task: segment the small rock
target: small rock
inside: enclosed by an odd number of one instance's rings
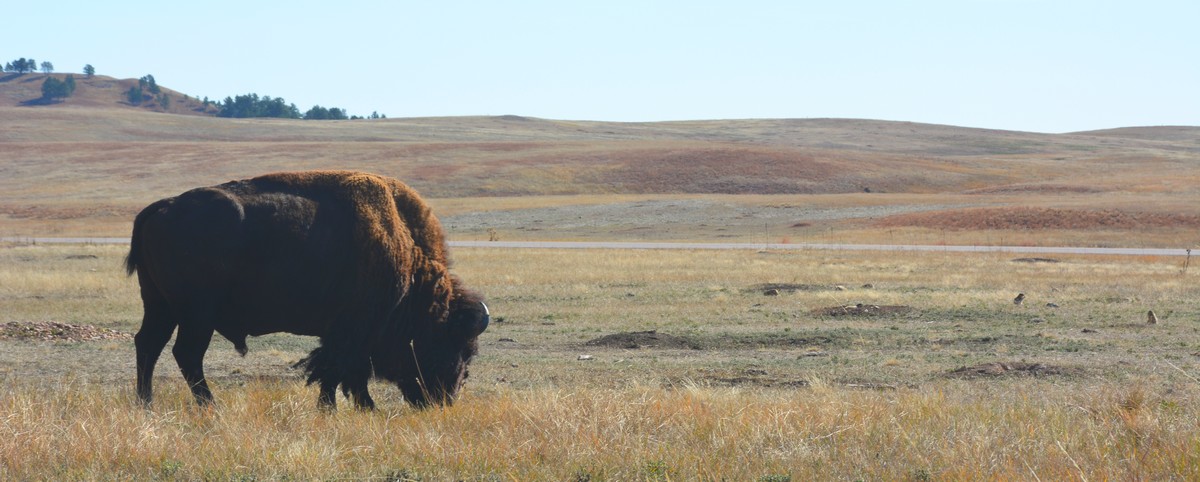
[[[501,338],[497,340],[499,342],[516,343],[516,340],[511,338]]]
[[[1057,308],[1060,306],[1055,303],[1051,302],[1050,302],[1046,304],[1046,307],[1053,308]]]
[[[844,286],[842,285],[838,285],[834,287],[835,291],[845,291],[848,289]]]
[[[1034,318],[1030,320],[1029,323],[1045,323],[1045,320],[1040,318]]]
[[[869,283],[861,285],[861,288],[866,289],[872,289],[874,288],[873,284]]]
[[[584,354],[585,355],[579,355],[577,359],[579,361],[589,361],[594,359],[594,357],[593,356]]]
[[[1090,334],[1098,333],[1097,331],[1092,329],[1086,328],[1085,328],[1080,331],[1083,333],[1092,333]]]
[[[764,297],[765,296],[779,296],[780,294],[779,290],[777,289],[770,289],[763,292]]]

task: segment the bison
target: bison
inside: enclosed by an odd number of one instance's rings
[[[360,408],[374,408],[367,382],[374,376],[397,384],[406,401],[418,407],[451,403],[468,374],[467,366],[477,352],[477,339],[491,319],[482,298],[449,273],[445,235],[438,220],[414,190],[397,180],[360,172],[316,171],[271,174],[194,190],[149,204],[135,219],[126,267],[129,274],[137,273],[144,310],[142,325],[135,337],[137,395],[145,405],[152,401],[152,372],[163,349],[178,326],[173,355],[196,401],[203,406],[213,402],[202,364],[214,331],[227,338],[241,355],[247,354],[246,337],[281,332],[320,337],[320,346],[298,363],[308,374],[308,384],[319,384],[318,406],[335,409],[337,387]]]

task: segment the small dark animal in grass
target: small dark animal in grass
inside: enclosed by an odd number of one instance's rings
[[[203,372],[203,359],[215,330],[246,354],[246,337],[281,332],[320,337],[321,345],[299,364],[307,370],[309,384],[319,384],[319,406],[335,408],[337,387],[360,408],[374,408],[367,386],[372,375],[396,383],[407,401],[418,407],[451,403],[467,376],[467,366],[478,350],[477,339],[491,320],[482,299],[449,273],[445,235],[439,222],[413,189],[394,179],[357,172],[321,171],[274,174],[192,190],[151,204],[135,218],[127,272],[137,272],[145,311],[142,325],[135,337],[137,394],[145,404],[151,403],[153,369],[167,341],[178,326],[173,354],[198,404],[211,404],[212,396]]]
[[[1019,293],[1013,300],[1014,305],[1016,305],[1020,306],[1023,302],[1025,298],[1025,294],[1023,293]]]
[[[1147,313],[1147,324],[1151,324],[1152,325],[1157,324],[1159,320],[1157,316],[1153,310],[1149,310]]]

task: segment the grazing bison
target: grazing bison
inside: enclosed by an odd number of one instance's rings
[[[301,362],[308,374],[308,383],[320,385],[319,405],[333,409],[338,387],[361,408],[374,407],[367,385],[372,375],[396,383],[407,401],[419,407],[451,403],[467,375],[467,366],[477,351],[477,338],[489,324],[489,314],[480,296],[464,288],[459,279],[449,273],[444,233],[438,221],[416,192],[399,181],[371,174],[339,171],[277,173],[193,190],[151,204],[135,217],[127,272],[137,272],[145,313],[136,338],[137,394],[146,405],[151,401],[153,368],[167,341],[178,326],[173,354],[197,402],[204,406],[213,400],[203,372],[203,359],[214,331],[231,341],[239,353],[246,354],[246,337],[281,332],[320,337],[321,345]]]

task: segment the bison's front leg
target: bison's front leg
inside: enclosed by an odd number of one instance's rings
[[[198,404],[202,405],[209,405],[214,400],[207,383],[203,370],[203,359],[210,343],[214,331],[211,326],[203,326],[193,322],[181,324],[173,351],[174,356]]]
[[[332,412],[336,410],[337,401],[336,399],[336,395],[338,383],[336,380],[321,380],[320,385],[320,389],[318,399],[318,407],[322,410]]]
[[[352,398],[357,408],[364,410],[371,410],[375,409],[375,404],[368,391],[368,383],[371,373],[369,361],[359,363],[352,363],[340,366],[336,369],[326,370],[324,375],[320,380],[320,391],[318,399],[318,406],[325,410],[332,411],[336,409],[336,389],[340,384],[344,394]],[[339,371],[343,373],[341,378],[332,377],[327,374]]]
[[[368,391],[368,384],[371,374],[371,368],[369,359],[364,359],[348,367],[349,371],[345,381],[343,381],[343,389],[347,395],[352,397],[357,408],[363,410],[374,410],[375,404]]]

